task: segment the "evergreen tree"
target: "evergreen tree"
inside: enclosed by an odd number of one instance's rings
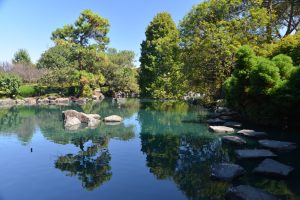
[[[179,34],[175,23],[172,19],[170,13],[163,12],[156,15],[146,30],[146,40],[143,41],[141,45],[141,55],[140,60],[141,64],[140,79],[139,81],[141,89],[141,95],[143,96],[155,98],[178,98],[182,96],[183,80],[181,69],[182,65],[179,60]]]

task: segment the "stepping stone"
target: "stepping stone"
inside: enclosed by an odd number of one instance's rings
[[[270,149],[279,151],[284,152],[286,152],[291,151],[296,149],[297,147],[295,143],[282,141],[270,140],[259,140],[258,143],[262,146],[266,148],[270,148]]]
[[[242,145],[247,143],[246,141],[241,138],[237,136],[223,136],[222,139],[223,142],[234,144],[238,145]]]
[[[233,117],[225,115],[223,115],[219,117],[220,119],[225,120],[233,120]]]
[[[237,122],[231,121],[229,122],[224,123],[224,127],[225,126],[236,128],[241,128],[242,126],[242,124]]]
[[[235,130],[233,128],[224,126],[209,126],[209,130],[210,130],[217,133],[234,133]]]
[[[263,132],[259,132],[252,130],[244,129],[237,132],[237,133],[242,135],[245,136],[255,138],[262,138],[267,136],[267,133]]]
[[[235,164],[225,163],[220,163],[222,164],[217,164],[212,166],[212,170],[211,177],[217,179],[225,181],[231,181],[236,178],[244,174],[245,172],[244,168],[243,168],[240,166]]]
[[[258,173],[266,175],[277,176],[285,177],[289,175],[292,170],[293,172],[294,168],[271,159],[266,159],[260,163],[253,171],[254,173]]]
[[[238,186],[229,188],[229,189],[226,194],[225,197],[226,200],[279,200],[279,198],[269,193],[257,188],[251,187],[253,186],[244,185],[240,185]]]
[[[224,124],[225,122],[225,121],[218,118],[214,119],[211,119],[207,120],[207,123],[210,124]]]
[[[235,153],[236,153],[238,158],[241,159],[248,159],[261,158],[276,157],[277,155],[268,150],[262,149],[247,149],[243,150],[236,150]]]

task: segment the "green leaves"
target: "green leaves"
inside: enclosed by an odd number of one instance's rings
[[[28,65],[32,65],[32,62],[29,54],[27,50],[23,49],[19,49],[14,55],[13,60],[12,58],[12,63],[15,64],[21,64]]]
[[[182,71],[182,63],[180,62],[179,49],[179,33],[174,22],[169,14],[165,12],[156,15],[148,26],[145,34],[146,38],[141,45],[141,55],[140,60],[141,64],[140,79],[139,81],[141,89],[142,96],[156,98],[178,98],[182,96],[185,83]]]
[[[0,94],[3,94],[4,96],[13,97],[18,94],[18,88],[19,88],[21,84],[21,80],[18,76],[10,74],[1,73],[0,76]]]

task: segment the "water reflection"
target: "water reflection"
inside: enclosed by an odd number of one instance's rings
[[[67,172],[67,176],[77,176],[80,181],[82,182],[82,186],[88,190],[92,190],[100,186],[104,183],[110,180],[112,176],[111,168],[109,164],[111,159],[110,153],[107,148],[109,138],[103,137],[92,143],[93,144],[85,148],[84,145],[83,140],[79,139],[78,143],[81,150],[76,154],[69,154],[59,157],[55,162],[55,167],[62,171]]]

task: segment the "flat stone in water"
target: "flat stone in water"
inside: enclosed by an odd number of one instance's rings
[[[229,189],[226,194],[225,197],[226,200],[279,200],[279,198],[275,196],[260,189],[252,187],[253,186],[244,185],[240,185],[238,186],[229,188]]]
[[[245,172],[245,170],[240,166],[235,164],[225,163],[220,163],[222,164],[217,164],[212,166],[212,170],[211,177],[213,177],[213,178],[225,181],[231,181],[236,178],[244,174]]]
[[[233,133],[235,130],[233,128],[224,126],[209,126],[209,130],[210,130],[217,133]]]
[[[268,148],[279,151],[285,152],[295,150],[297,147],[295,143],[282,141],[270,140],[259,140],[258,143],[262,146],[266,148]]]
[[[241,128],[242,126],[242,124],[237,122],[231,121],[227,122],[223,125],[226,126],[236,128]]]
[[[252,130],[244,129],[237,132],[237,133],[242,135],[245,136],[255,138],[262,138],[267,136],[267,133],[263,132],[259,132]]]
[[[260,163],[253,171],[254,173],[258,173],[266,175],[277,176],[285,177],[289,175],[291,171],[293,171],[294,168],[271,159],[266,159]]]
[[[223,142],[225,142],[233,144],[242,145],[247,143],[246,141],[241,138],[237,136],[223,136],[222,139]]]
[[[237,154],[238,158],[243,159],[248,159],[261,158],[276,157],[277,155],[268,150],[264,149],[246,149],[242,150],[236,150],[235,153]]]
[[[224,124],[225,122],[225,121],[218,118],[214,119],[208,119],[207,122],[209,124]]]

